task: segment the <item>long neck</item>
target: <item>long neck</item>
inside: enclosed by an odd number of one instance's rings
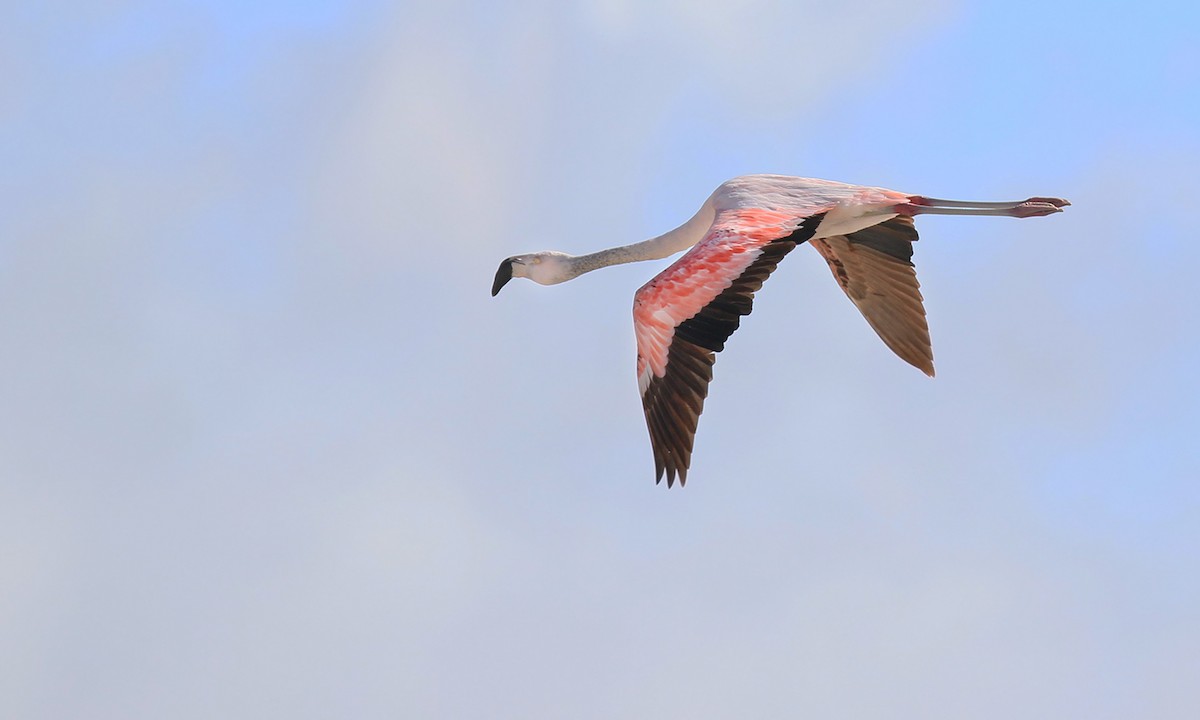
[[[580,256],[575,256],[570,259],[571,269],[574,277],[596,269],[613,265],[664,258],[687,249],[701,240],[711,226],[715,215],[711,196],[693,217],[682,225],[666,233],[651,239],[629,245],[612,248]]]

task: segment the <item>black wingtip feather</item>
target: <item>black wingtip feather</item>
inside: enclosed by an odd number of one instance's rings
[[[656,484],[660,483],[665,473],[668,488],[672,487],[677,476],[681,487],[685,486],[697,426],[712,375],[715,353],[724,349],[725,342],[739,327],[742,316],[750,314],[755,293],[774,270],[782,258],[798,245],[810,239],[825,215],[821,214],[806,218],[792,234],[767,244],[752,264],[725,290],[695,315],[676,326],[671,346],[667,370],[663,377],[653,377],[642,397],[656,465]]]

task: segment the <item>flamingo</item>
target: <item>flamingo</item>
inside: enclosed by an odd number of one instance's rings
[[[880,188],[816,179],[776,175],[749,175],[728,180],[717,188],[692,218],[674,230],[646,241],[579,256],[552,251],[514,255],[501,262],[491,291],[494,297],[513,277],[523,277],[545,286],[561,283],[601,267],[685,254],[635,292],[633,312],[637,351],[636,372],[656,468],[656,485],[666,475],[668,487],[686,482],[697,426],[711,380],[716,355],[752,308],[754,295],[784,256],[805,241],[825,259],[837,282],[886,345],[902,359],[932,378],[934,374],[932,350],[922,298],[911,257],[918,236],[912,219],[917,215],[988,215],[1024,218],[1055,214],[1071,203],[1059,198],[1037,197],[1011,202],[978,202],[943,200]]]

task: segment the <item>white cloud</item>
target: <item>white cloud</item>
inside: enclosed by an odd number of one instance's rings
[[[741,0],[734,2],[690,2],[675,0],[635,3],[618,0],[596,0],[579,6],[591,29],[603,39],[638,56],[642,51],[653,52],[654,62],[646,61],[641,71],[661,82],[669,77],[664,70],[705,79],[712,104],[733,103],[760,108],[767,117],[812,110],[830,94],[855,93],[857,85],[868,91],[872,83],[893,82],[886,72],[890,56],[948,23],[955,4],[940,0],[903,4],[883,2],[836,3]]]

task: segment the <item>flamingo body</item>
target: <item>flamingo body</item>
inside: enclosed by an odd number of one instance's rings
[[[941,200],[884,189],[823,180],[774,175],[736,177],[720,185],[691,220],[675,230],[648,241],[578,257],[555,253],[537,253],[505,259],[497,273],[493,295],[512,277],[524,276],[543,284],[555,284],[602,266],[663,257],[688,247],[684,255],[635,292],[633,313],[637,352],[637,377],[659,481],[686,483],[696,429],[711,378],[716,355],[752,308],[754,295],[784,256],[798,245],[808,241],[826,261],[834,277],[877,334],[900,357],[932,377],[933,357],[922,297],[911,258],[917,235],[912,218],[919,214],[1001,215],[1030,217],[1055,213],[1070,203],[1056,198],[1033,198],[1018,202],[983,203]]]

